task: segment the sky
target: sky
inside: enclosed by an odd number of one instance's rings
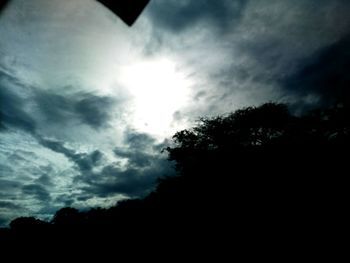
[[[287,103],[296,113],[320,106],[326,106],[345,98],[350,81],[347,71],[350,67],[350,1],[343,0],[152,0],[133,26],[129,27],[109,10],[94,0],[13,0],[0,15],[0,226],[19,216],[35,216],[42,219],[50,219],[55,211],[67,205],[81,209],[99,206],[108,207],[125,198],[143,196],[150,191],[158,177],[174,174],[174,164],[168,161],[162,149],[171,143],[171,136],[177,131],[193,126],[199,117],[225,114],[243,107],[271,101]]]

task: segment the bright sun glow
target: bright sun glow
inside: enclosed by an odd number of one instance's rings
[[[189,90],[190,82],[183,73],[179,72],[175,65],[172,61],[165,59],[157,60],[147,61],[128,66],[123,69],[122,75],[122,84],[129,90],[133,97],[133,108],[134,118],[133,123],[136,129],[156,135],[168,135],[169,131],[171,134],[176,127],[171,127],[173,120],[174,113],[187,104],[187,100],[189,96]]]

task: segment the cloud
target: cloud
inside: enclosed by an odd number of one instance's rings
[[[113,16],[108,18],[105,8],[88,9],[97,3],[82,0],[69,2],[36,0],[19,4],[14,3],[1,18],[0,30],[2,37],[0,41],[0,202],[8,207],[8,214],[1,216],[7,220],[17,215],[33,215],[45,218],[60,206],[67,205],[86,207],[91,204],[95,206],[115,203],[121,197],[133,196],[143,193],[152,187],[155,178],[167,172],[166,162],[152,147],[158,145],[158,140],[144,134],[128,133],[123,141],[123,132],[130,124],[129,111],[133,110],[128,103],[132,98],[124,96],[124,89],[118,82],[120,64],[130,57],[128,51],[132,49],[127,41],[131,30]],[[124,151],[125,157],[117,156],[113,150],[119,148]],[[24,209],[19,214],[15,207],[20,202]],[[75,10],[81,10],[77,16]],[[75,16],[73,20],[66,18]]]
[[[65,93],[66,88],[61,89],[61,94],[57,94],[54,90],[48,90],[25,83],[14,73],[6,71],[0,67],[0,124],[3,131],[5,127],[13,127],[25,131],[34,135],[38,133],[38,129],[47,126],[86,125],[97,130],[108,126],[108,123],[111,118],[111,111],[117,107],[116,101],[111,97],[96,95],[92,93],[74,92]]]
[[[264,102],[273,100],[293,104],[297,103],[308,105],[312,99],[304,94],[296,85],[300,79],[297,75],[305,68],[311,65],[320,54],[332,46],[341,54],[346,57],[346,47],[342,48],[335,43],[343,42],[350,32],[350,18],[348,14],[350,10],[350,3],[342,0],[328,1],[302,0],[297,2],[287,0],[257,1],[196,1],[169,1],[154,1],[146,13],[152,25],[152,36],[146,47],[146,53],[153,55],[160,53],[175,57],[180,63],[179,68],[192,72],[189,77],[197,84],[192,86],[192,103],[179,110],[182,116],[186,116],[190,119],[205,115],[215,115],[224,113],[249,105],[258,105]],[[235,11],[228,7],[229,3],[236,4]],[[179,115],[174,115],[174,122],[180,122]],[[216,8],[227,11],[217,12],[218,16],[214,16]],[[336,79],[338,73],[327,70]],[[313,102],[317,106],[317,100],[314,95]],[[211,3],[214,7],[209,10]],[[300,87],[306,86],[302,83]]]
[[[174,175],[175,171],[172,163],[167,160],[161,153],[160,148],[164,148],[164,143],[156,143],[156,139],[144,133],[139,133],[128,129],[125,133],[125,148],[116,147],[114,150],[115,157],[127,160],[124,165],[117,163],[107,164],[102,167],[99,172],[95,172],[78,177],[80,182],[83,182],[86,186],[82,187],[85,193],[94,193],[101,197],[105,197],[109,195],[118,194],[131,197],[146,195],[155,185],[156,179],[160,177]]]
[[[157,26],[176,33],[186,30],[186,29],[195,27],[197,23],[202,23],[208,26],[211,25],[220,30],[221,31],[228,28],[232,28],[232,24],[239,20],[243,13],[247,0],[219,0],[215,1],[207,0],[156,0],[151,2],[152,8],[150,8],[150,13],[154,23]]]
[[[72,205],[75,200],[70,192],[72,179],[68,178],[80,174],[91,173],[103,158],[103,153],[97,149],[89,153],[78,151],[55,138],[65,132],[69,135],[75,128],[80,134],[90,129],[100,131],[108,127],[111,111],[115,105],[113,98],[82,92],[65,93],[57,94],[54,90],[46,89],[26,83],[16,76],[17,73],[0,68],[0,122],[2,129],[0,133],[1,140],[0,147],[1,175],[0,202],[13,198],[23,203],[24,207],[35,210],[36,216],[49,216],[38,211],[38,207],[46,206],[58,208],[56,204]],[[13,209],[4,216],[5,223],[15,215],[31,214],[27,211],[17,212],[14,201],[9,201]],[[58,194],[68,190],[68,195],[65,200],[57,198]],[[21,143],[16,146],[17,137],[21,137]],[[51,161],[50,158],[56,158],[55,162]],[[9,162],[9,167],[4,163]],[[63,160],[65,157],[69,162]],[[74,168],[72,172],[70,165]],[[66,127],[63,131],[62,127]]]
[[[288,94],[294,94],[302,98],[314,98],[311,102],[321,105],[331,105],[337,102],[342,102],[349,103],[349,96],[350,76],[348,70],[350,67],[350,35],[345,37],[311,55],[310,57],[306,58],[304,62],[296,72],[282,81],[282,85],[286,88]]]
[[[29,184],[31,185],[26,185],[22,187],[22,190],[23,194],[35,197],[38,201],[42,202],[46,202],[51,201],[51,197],[49,193],[42,185],[34,184]]]
[[[79,173],[80,174],[73,179],[77,186],[83,192],[78,196],[65,196],[64,199],[72,200],[75,198],[79,201],[91,199],[96,195],[99,197],[106,197],[120,194],[125,196],[132,197],[143,195],[152,189],[157,178],[167,175],[174,175],[174,171],[173,164],[168,161],[161,153],[160,148],[164,147],[164,143],[156,143],[156,139],[146,134],[128,130],[125,135],[125,143],[123,148],[117,147],[113,150],[117,159],[126,159],[125,164],[107,162],[104,158],[104,154],[97,150],[89,153],[79,153],[65,146],[63,142],[40,138],[40,143],[45,147],[57,153],[61,153],[72,162]],[[80,196],[84,196],[83,200]]]
[[[156,139],[149,135],[145,133],[135,132],[137,131],[127,130],[125,136],[125,142],[127,146],[131,149],[137,150],[140,151],[148,149],[148,148],[156,143]]]
[[[0,209],[19,209],[22,207],[18,205],[13,203],[14,202],[0,201]]]
[[[59,125],[71,123],[81,124],[85,124],[95,129],[99,129],[108,126],[108,122],[110,119],[110,113],[113,106],[115,106],[113,98],[109,97],[99,96],[90,93],[80,94],[82,93],[64,94],[66,95],[57,94],[51,91],[41,90],[35,93],[35,101],[41,114],[45,117],[45,121],[49,123],[58,123]]]
[[[103,168],[100,173],[96,174],[89,178],[82,178],[80,179],[87,183],[86,186],[82,188],[85,193],[94,194],[100,197],[106,197],[115,194],[121,194],[128,197],[138,197],[143,196],[151,191],[155,187],[156,179],[165,176],[170,176],[174,174],[173,167],[164,159],[153,157],[149,162],[147,168],[143,165],[138,167],[131,166],[126,168],[122,168],[117,165],[108,165]]]
[[[129,166],[136,167],[140,168],[149,166],[151,163],[151,161],[152,155],[144,153],[140,151],[133,151],[125,150],[122,148],[115,148],[114,151],[117,157],[125,158],[128,160],[128,164]]]
[[[37,180],[35,180],[36,183],[44,186],[49,186],[49,187],[54,185],[52,180],[50,176],[49,175],[45,173],[46,174],[41,175]],[[52,169],[51,167],[50,171]],[[41,169],[43,169],[42,167]]]
[[[12,192],[12,195],[15,195],[18,189],[21,185],[21,183],[15,181],[4,179],[0,179],[0,197],[2,197],[8,193],[6,192]]]
[[[74,204],[76,200],[69,195],[65,194],[61,195],[60,195],[55,199],[55,203],[62,204],[66,207],[69,206],[69,207],[73,205]],[[78,201],[82,201],[80,199],[80,194],[77,198]],[[85,199],[84,201],[86,201]],[[53,212],[55,212],[54,210]]]
[[[35,152],[9,152],[4,155],[7,160],[12,159],[12,163],[16,163],[21,167],[32,166],[23,171],[20,177],[15,178],[17,183],[10,181],[3,185],[6,189],[5,198],[12,187],[17,189],[18,197],[26,199],[27,206],[38,201],[42,203],[49,202],[51,207],[56,207],[56,204],[85,206],[97,198],[101,198],[97,205],[101,204],[103,198],[115,198],[122,195],[126,197],[143,195],[151,189],[154,185],[156,178],[173,173],[172,168],[161,154],[159,148],[161,144],[154,138],[146,134],[127,129],[124,134],[124,139],[120,146],[115,146],[113,151],[114,155],[108,158],[106,154],[97,147],[93,150],[79,150],[71,143],[64,139],[57,137],[64,132],[68,132],[74,128],[81,132],[89,128],[102,132],[109,128],[108,124],[112,114],[119,105],[114,98],[79,92],[71,93],[65,93],[65,88],[59,95],[53,90],[45,89],[22,82],[14,73],[3,73],[0,82],[3,86],[0,98],[8,103],[12,101],[11,108],[12,115],[10,117],[4,103],[0,107],[0,112],[7,117],[2,119],[2,124],[9,129],[5,136],[10,136],[18,131],[27,133],[38,146],[43,148],[53,156],[59,155],[68,161],[75,172],[71,175],[63,175],[62,179],[54,178],[58,173],[52,164],[30,164],[31,160],[25,156],[36,155]],[[7,168],[1,167],[10,173],[18,172]],[[52,134],[50,127],[57,127]],[[30,201],[29,197],[33,197],[35,201]],[[37,213],[47,216],[44,212]],[[65,188],[67,193],[62,195]],[[60,127],[67,127],[63,131]],[[9,88],[15,86],[14,90]],[[74,185],[70,185],[70,180]]]
[[[8,224],[13,218],[15,214],[18,214],[23,213],[24,210],[23,207],[12,201],[0,201],[0,227],[6,227]],[[1,195],[0,197],[1,199]]]
[[[12,173],[13,171],[13,167],[12,169],[11,165],[0,164],[0,177],[3,177],[7,175]]]
[[[151,183],[153,183],[154,178],[147,176],[136,169],[129,168],[125,170],[113,165],[105,166],[99,175],[99,180],[93,180],[84,190],[88,193],[92,193],[96,194],[101,197],[106,197],[109,195],[117,193],[125,195],[130,197],[139,196],[146,192]]]
[[[4,218],[0,216],[0,227],[4,227],[7,226],[9,220],[6,218]]]
[[[0,68],[0,123],[3,128],[9,125],[32,133],[36,130],[35,122],[30,115],[24,109],[27,104],[26,97],[27,94],[28,96],[27,87],[23,86],[18,79],[14,77],[9,73]]]
[[[110,97],[87,96],[86,98],[83,98],[78,101],[75,106],[75,109],[78,114],[83,122],[94,128],[98,128],[102,127],[107,124],[107,123],[110,118],[109,112],[110,114],[111,105],[113,105],[114,100]]]
[[[94,167],[98,165],[99,161],[103,158],[103,154],[98,150],[96,150],[89,154],[90,153],[79,153],[72,149],[67,148],[64,144],[65,143],[55,140],[51,140],[40,137],[38,137],[38,141],[39,141],[41,145],[57,153],[61,153],[62,154],[75,164],[77,168],[81,174],[90,173]]]
[[[116,147],[113,152],[117,157],[127,158],[129,167],[136,168],[142,168],[147,167],[151,165],[154,158],[156,154],[157,157],[160,153],[160,151],[155,153],[153,150],[156,145],[156,139],[147,134],[143,133],[138,133],[134,131],[127,131],[125,137],[125,144],[127,147],[122,148]]]

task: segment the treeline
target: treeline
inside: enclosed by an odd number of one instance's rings
[[[179,176],[160,178],[156,188],[151,194],[142,199],[125,200],[108,209],[92,209],[83,213],[73,208],[64,208],[58,211],[49,223],[30,217],[14,219],[8,229],[1,229],[0,240],[5,243],[28,242],[34,239],[49,241],[62,239],[72,243],[97,243],[112,239],[115,244],[124,244],[128,242],[146,242],[149,236],[161,243],[178,239],[183,243],[201,242],[211,244],[225,240],[237,240],[241,245],[251,241],[265,244],[274,239],[274,245],[296,239],[299,245],[309,242],[325,242],[336,232],[341,230],[346,211],[348,166],[349,136],[350,129],[349,108],[343,104],[328,109],[316,110],[302,116],[293,116],[283,104],[268,103],[258,107],[247,107],[225,116],[201,119],[194,128],[177,132],[173,138],[174,145],[166,149],[170,160],[175,161]]]

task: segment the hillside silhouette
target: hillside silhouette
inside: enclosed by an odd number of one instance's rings
[[[155,190],[145,198],[125,200],[108,209],[98,208],[83,212],[69,207],[57,211],[50,223],[29,217],[18,218],[12,221],[9,228],[0,230],[1,245],[17,245],[22,242],[29,243],[35,240],[50,242],[65,240],[64,244],[103,244],[112,237],[112,244],[117,247],[123,244],[134,246],[140,242],[146,247],[148,240],[152,240],[154,246],[178,243],[180,245],[200,244],[203,248],[218,244],[230,246],[271,246],[275,249],[296,249],[296,247],[307,250],[312,246],[325,245],[337,233],[342,231],[342,222],[345,217],[344,207],[347,193],[347,152],[349,148],[349,133],[350,129],[349,108],[345,105],[339,104],[331,108],[316,110],[302,116],[293,116],[284,104],[269,103],[256,107],[248,107],[224,116],[209,118],[202,118],[194,128],[177,132],[173,137],[173,144],[164,150],[168,152],[169,160],[175,161],[178,176],[159,178]]]

